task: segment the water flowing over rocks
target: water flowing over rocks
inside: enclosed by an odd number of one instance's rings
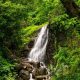
[[[18,73],[17,80],[50,80],[50,73],[48,69],[43,62],[34,62],[33,60],[29,59],[22,59],[22,60],[19,65],[16,66],[16,68],[18,71]]]
[[[28,58],[30,58],[37,62],[44,62],[45,52],[46,54],[46,49],[48,41],[48,31],[47,27],[48,25],[47,24],[41,28],[40,33],[39,33],[37,38],[35,40],[34,46],[33,47],[29,54]]]
[[[48,41],[48,31],[47,27],[48,25],[47,24],[41,28],[40,33],[39,32],[37,39],[36,37],[34,45],[28,56],[28,58],[22,59],[20,63],[16,68],[17,68],[18,72],[17,80],[50,80],[50,73],[48,69],[45,65],[44,63],[45,61],[44,57],[45,59],[47,45]]]

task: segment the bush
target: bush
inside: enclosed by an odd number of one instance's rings
[[[3,58],[1,54],[3,54],[0,50],[0,80],[15,80],[14,72],[15,73],[13,70],[14,70],[14,62],[13,64],[9,61],[4,58]]]

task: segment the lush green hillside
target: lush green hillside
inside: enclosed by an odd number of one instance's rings
[[[50,34],[51,32],[52,36],[51,38],[53,42],[47,44],[51,44],[53,47],[51,48],[52,52],[49,54],[53,55],[49,57],[51,57],[51,62],[53,63],[48,63],[49,67],[51,70],[52,80],[80,80],[80,68],[79,70],[80,64],[80,15],[77,16],[78,9],[80,5],[80,0],[72,0],[71,1],[72,1],[78,5],[77,9],[75,5],[70,7],[70,11],[71,11],[73,16],[72,17],[68,10],[64,5],[64,3],[60,2],[64,0],[0,0],[0,80],[16,80],[16,78],[15,78],[17,74],[14,68],[17,62],[14,60],[17,58],[22,58],[18,55],[21,55],[23,50],[24,50],[25,45],[27,46],[30,42],[36,36],[39,29],[46,24],[50,23],[49,24]],[[71,10],[75,10],[74,12]],[[68,0],[65,1],[70,1]],[[76,9],[74,9],[75,7]]]

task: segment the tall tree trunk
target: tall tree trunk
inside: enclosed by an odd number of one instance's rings
[[[74,17],[72,16],[76,17],[80,17],[80,9],[76,4],[74,1],[75,0],[60,0],[65,8],[67,13],[71,16]]]

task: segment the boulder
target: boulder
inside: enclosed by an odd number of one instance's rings
[[[21,70],[19,74],[20,77],[24,80],[29,80],[30,76],[29,72],[24,70]]]
[[[49,80],[48,77],[48,72],[46,67],[44,63],[39,62],[35,62],[32,60],[26,59],[22,59],[22,62],[21,60],[20,64],[17,65],[18,72],[18,76],[17,80],[29,80],[30,78],[30,74],[32,74],[32,78],[35,80]]]

